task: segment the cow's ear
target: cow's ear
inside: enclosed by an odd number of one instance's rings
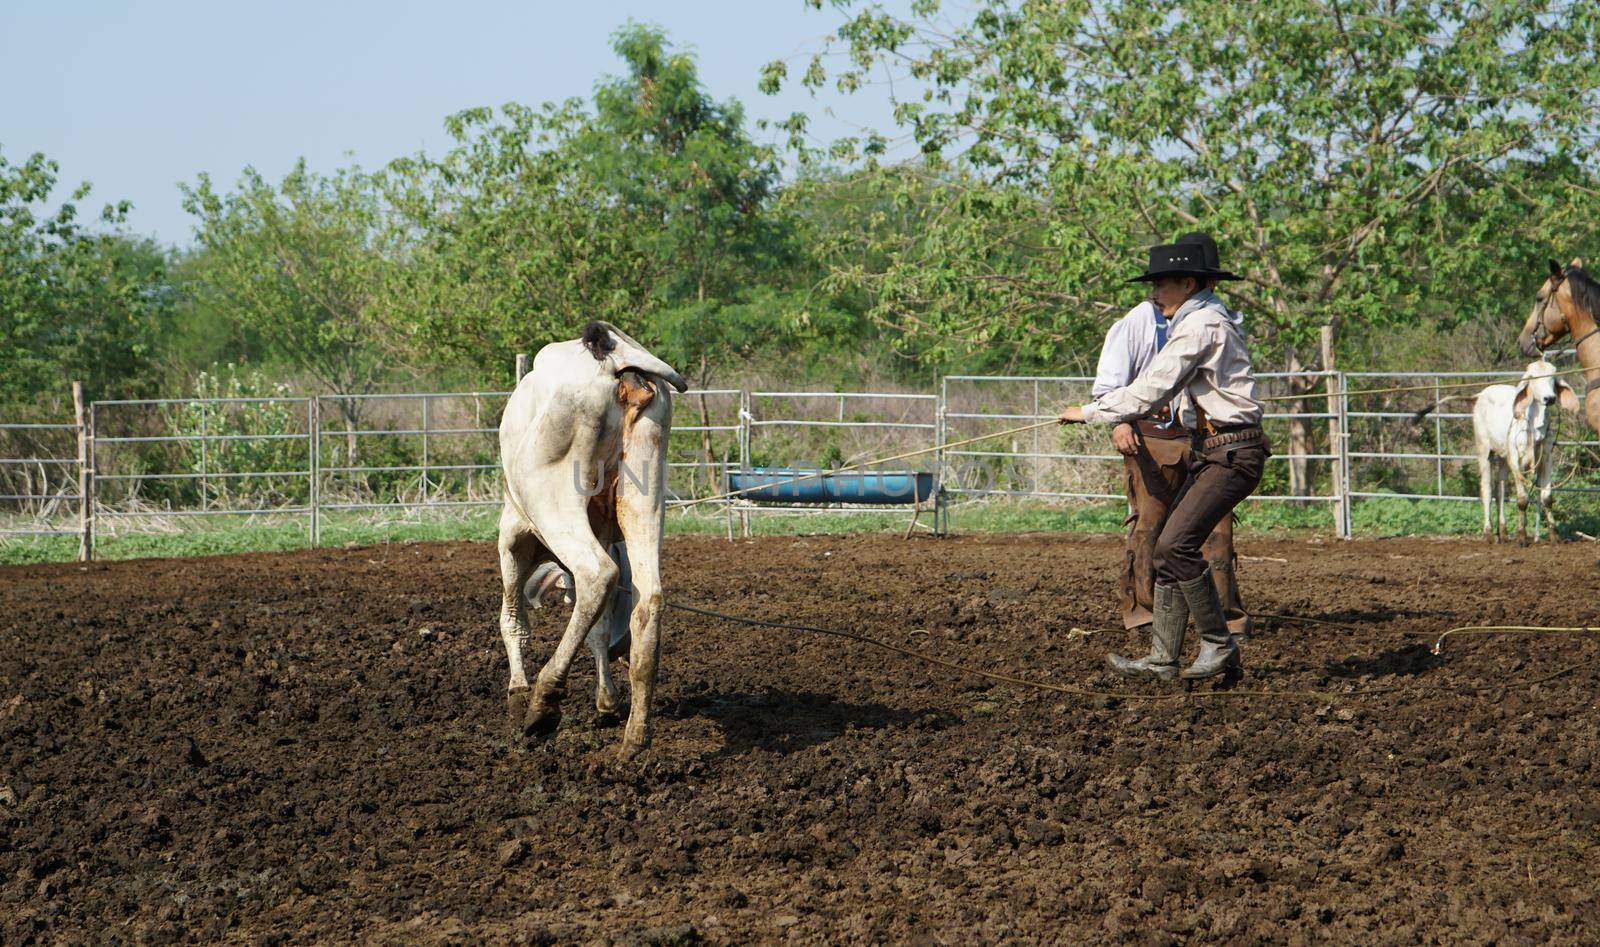
[[[1559,278],[1564,273],[1559,263],[1551,258],[1548,262],[1551,276]]]
[[[1517,389],[1514,400],[1514,417],[1518,419],[1525,418],[1528,405],[1531,395],[1530,386],[1524,381]]]
[[[1565,410],[1572,413],[1577,413],[1580,408],[1580,403],[1573,388],[1563,381],[1559,379],[1555,381],[1560,406]]]

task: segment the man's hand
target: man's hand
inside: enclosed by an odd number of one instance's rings
[[[1081,406],[1073,405],[1062,410],[1058,416],[1058,419],[1061,424],[1085,423]]]
[[[1116,425],[1113,430],[1112,439],[1115,449],[1124,456],[1135,456],[1139,449],[1139,443],[1134,425],[1124,422]]]

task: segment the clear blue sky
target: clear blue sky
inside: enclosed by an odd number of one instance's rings
[[[452,3],[278,0],[259,2],[175,0],[5,0],[0,10],[0,153],[14,163],[39,150],[61,163],[60,197],[85,179],[93,184],[89,217],[109,200],[131,199],[130,229],[181,245],[192,239],[176,185],[204,171],[229,184],[247,164],[278,177],[301,155],[320,171],[352,163],[375,168],[402,154],[444,148],[443,117],[465,107],[588,97],[598,77],[621,71],[608,37],[629,18],[664,26],[675,44],[696,52],[703,81],[716,99],[740,98],[750,119],[810,111],[816,136],[829,139],[867,125],[888,128],[890,109],[882,92],[814,99],[798,87],[769,98],[755,89],[761,65],[775,58],[790,58],[794,77],[843,17],[830,8],[814,11],[802,0],[567,0],[458,0]]]

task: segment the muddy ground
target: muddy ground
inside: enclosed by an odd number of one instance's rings
[[[222,558],[0,569],[0,939],[6,943],[175,940],[449,942],[1055,941],[1594,942],[1600,915],[1600,638],[1453,638],[1441,660],[1427,651],[1437,631],[1459,623],[1600,624],[1595,546],[1582,543],[1526,550],[1461,541],[1247,541],[1242,587],[1255,609],[1354,624],[1350,627],[1263,621],[1247,650],[1247,687],[1283,695],[1152,702],[1065,697],[948,673],[857,644],[668,613],[656,746],[635,766],[612,761],[620,731],[596,728],[585,651],[554,743],[523,750],[503,721],[504,656],[495,627],[499,581],[489,545],[426,544]],[[1142,647],[1113,626],[1116,540],[1050,535],[901,540],[887,536],[668,541],[668,598],[725,611],[851,629],[1003,671],[1092,688],[1127,689],[1101,668],[1107,650]],[[1460,694],[1449,689],[1522,682],[1576,665],[1547,683]]]

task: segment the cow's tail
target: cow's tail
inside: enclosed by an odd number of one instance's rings
[[[586,325],[581,336],[581,343],[597,361],[610,363],[616,374],[631,369],[655,376],[681,392],[688,390],[688,382],[673,368],[652,354],[616,327],[603,321],[595,320]]]
[[[1434,411],[1454,401],[1465,400],[1478,397],[1476,392],[1469,394],[1459,394],[1446,396],[1438,399],[1435,404],[1428,405],[1414,412],[1410,420],[1414,423],[1421,421]]]

